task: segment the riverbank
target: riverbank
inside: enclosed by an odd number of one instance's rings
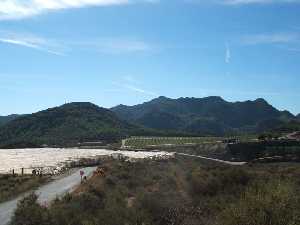
[[[298,224],[296,220],[299,216],[298,204],[299,200],[299,181],[300,166],[296,164],[265,164],[243,165],[235,167],[229,165],[204,163],[201,159],[177,155],[175,159],[163,160],[143,160],[133,163],[121,160],[108,160],[102,163],[102,167],[105,172],[104,175],[95,175],[85,183],[79,186],[75,191],[54,202],[49,207],[45,208],[37,203],[34,198],[28,199],[21,204],[12,222],[13,225],[19,225],[18,221],[26,222],[29,218],[32,225],[47,224],[50,220],[52,224],[82,225],[87,224],[104,224],[109,225],[122,224],[169,225],[173,224],[188,225],[213,225],[276,224]],[[282,223],[277,223],[279,217]]]

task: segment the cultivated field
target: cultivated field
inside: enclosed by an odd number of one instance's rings
[[[225,138],[217,137],[132,137],[123,141],[123,147],[134,148],[140,148],[162,146],[169,146],[188,145],[193,145],[197,144],[210,143],[220,142]]]
[[[186,146],[204,144],[213,144],[220,143],[224,140],[229,139],[237,139],[243,142],[244,141],[250,141],[255,140],[256,136],[251,136],[247,136],[225,137],[133,137],[123,140],[122,145],[123,148],[136,148],[134,149],[157,147],[178,146]]]

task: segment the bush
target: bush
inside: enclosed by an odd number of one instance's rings
[[[244,193],[239,201],[225,209],[218,218],[217,224],[222,225],[293,225],[300,224],[300,214],[299,209],[300,203],[297,190],[294,184],[290,182],[275,181],[264,184],[261,183],[253,185]]]
[[[137,203],[135,207],[141,212],[142,210],[147,215],[148,221],[151,221],[151,224],[160,225],[181,225],[186,216],[186,208],[184,200],[176,193],[169,191],[171,192],[165,193],[148,193],[142,196],[137,199],[138,205]]]
[[[198,168],[192,172],[190,179],[191,179],[191,190],[193,195],[200,196],[215,196],[216,194],[220,194],[225,192],[233,194],[239,194],[240,187],[248,184],[251,178],[249,173],[242,169],[238,168],[219,168],[211,169],[207,168],[203,169],[204,168]]]
[[[47,210],[47,209],[39,205],[37,201],[38,197],[38,196],[33,193],[23,199],[18,203],[18,207],[12,219],[11,225],[52,225],[51,219]]]

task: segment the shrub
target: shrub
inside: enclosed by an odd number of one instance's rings
[[[253,185],[244,193],[239,201],[225,209],[218,218],[217,224],[222,225],[293,225],[300,224],[300,214],[299,209],[300,203],[296,187],[293,183],[284,181],[273,181],[266,184],[261,183]]]
[[[33,193],[23,199],[18,203],[18,207],[12,219],[11,225],[52,225],[51,219],[50,217],[47,209],[39,205],[37,201],[38,197],[38,196]]]
[[[251,178],[249,173],[242,169],[238,168],[219,168],[211,169],[207,168],[203,169],[204,168],[198,168],[193,171],[190,177],[191,181],[191,190],[193,195],[200,196],[214,196],[221,193],[228,192],[235,194],[239,194],[240,186],[244,186],[248,184]]]

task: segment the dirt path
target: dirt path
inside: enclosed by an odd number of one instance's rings
[[[216,162],[225,164],[235,166],[241,166],[246,164],[248,162],[235,162],[227,161],[211,158],[195,155],[193,155],[182,153],[176,153],[176,155],[179,155],[191,157],[198,158],[202,159]]]
[[[68,192],[70,192],[74,190],[74,188],[80,184],[80,179],[79,170],[77,170],[69,175],[45,185],[36,190],[35,193],[39,196],[38,201],[42,204],[46,204],[50,202],[56,198],[57,196],[61,196]],[[13,214],[17,207],[18,201],[22,199],[27,194],[24,194],[13,200],[6,202],[0,204],[0,225],[7,225],[13,215]],[[85,175],[85,176],[89,176],[95,171],[97,167],[90,167],[86,168],[80,169],[84,171]]]

